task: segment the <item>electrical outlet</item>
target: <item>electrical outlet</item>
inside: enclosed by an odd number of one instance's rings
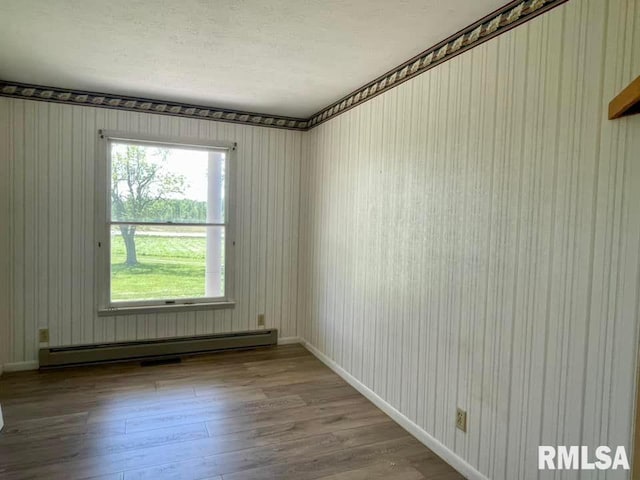
[[[258,317],[258,326],[264,327],[265,325],[265,314],[259,314]]]
[[[468,431],[467,430],[467,412],[459,408],[457,408],[456,413],[456,428],[464,432]]]
[[[41,328],[43,329],[39,329],[39,342],[42,343],[48,343],[49,341],[49,332],[48,328]]]

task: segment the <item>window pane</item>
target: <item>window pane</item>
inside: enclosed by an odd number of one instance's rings
[[[217,297],[224,297],[224,227],[213,227],[145,226],[126,224],[111,227],[111,302],[158,300],[176,300],[188,298]]]
[[[121,222],[199,223],[224,223],[225,179],[225,152],[218,151],[171,148],[114,142],[111,149],[111,220]]]

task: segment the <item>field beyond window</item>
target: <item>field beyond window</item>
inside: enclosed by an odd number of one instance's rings
[[[111,146],[110,231],[110,297],[112,302],[163,301],[184,299],[219,298],[224,297],[225,179],[226,155],[224,151],[197,149],[168,148],[157,145],[144,145],[113,142]]]

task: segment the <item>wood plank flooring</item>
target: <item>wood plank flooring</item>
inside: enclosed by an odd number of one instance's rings
[[[450,480],[463,478],[432,452],[412,437],[298,344],[238,352],[229,352],[186,358],[182,363],[141,367],[138,363],[92,366],[41,372],[6,374],[0,378],[0,398],[5,418],[5,429],[0,435],[0,478],[8,480],[43,479],[84,479],[107,480],[160,479],[211,480],[305,479],[346,480],[389,479],[410,480],[427,479]]]

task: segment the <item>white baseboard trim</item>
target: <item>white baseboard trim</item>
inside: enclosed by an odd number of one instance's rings
[[[282,345],[295,344],[303,343],[300,337],[280,337],[282,338],[278,338],[278,345]]]
[[[4,363],[3,368],[4,372],[15,372],[33,370],[37,370],[39,367],[39,363],[36,361],[26,361],[26,362]]]
[[[490,480],[474,468],[461,457],[424,430],[366,386],[341,367],[334,361],[305,340],[301,338],[301,343],[315,356],[337,374],[388,415],[403,428],[450,465],[466,478],[472,480]]]

